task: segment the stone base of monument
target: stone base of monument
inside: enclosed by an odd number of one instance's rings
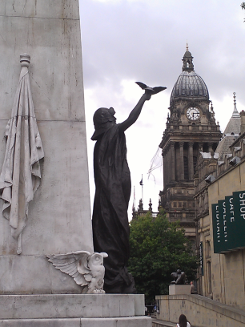
[[[0,327],[7,327],[82,327],[152,327],[151,318],[144,316],[145,312],[144,295],[138,294],[137,295],[131,294],[122,295],[118,294],[51,294],[45,295],[42,294],[38,295],[0,295]]]
[[[186,294],[191,294],[191,285],[184,285],[176,284],[173,284],[169,285],[169,295]]]

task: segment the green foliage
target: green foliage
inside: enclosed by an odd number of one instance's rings
[[[168,294],[168,288],[171,281],[171,273],[177,270],[178,268],[185,272],[189,281],[195,279],[197,264],[197,258],[193,253],[190,243],[184,235],[184,230],[180,228],[178,224],[169,222],[162,210],[156,218],[152,218],[150,213],[141,216],[131,222],[130,227],[130,257],[128,265],[128,269],[132,274],[135,280],[137,291],[139,293],[144,293],[146,298],[146,303],[149,304],[154,300],[155,295]]]

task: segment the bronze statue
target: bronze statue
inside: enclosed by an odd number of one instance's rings
[[[116,124],[115,111],[113,108],[100,108],[95,112],[93,120],[94,120],[95,131],[91,139],[96,141],[94,152],[94,176],[96,189],[95,193],[93,214],[92,221],[93,229],[94,251],[99,252],[105,252],[109,255],[104,261],[106,271],[105,276],[104,290],[108,293],[132,293],[136,292],[133,278],[126,268],[129,256],[129,228],[127,211],[131,190],[131,186],[130,173],[126,157],[126,141],[124,132],[138,119],[145,101],[150,99],[152,94],[155,94],[165,89],[164,87],[151,88],[141,82],[136,83],[146,91],[131,112],[129,116],[123,123]]]
[[[171,284],[178,284],[182,285],[185,284],[186,278],[186,276],[184,272],[180,272],[182,271],[179,269],[175,272],[173,272],[172,271],[171,276],[173,280],[172,279]]]

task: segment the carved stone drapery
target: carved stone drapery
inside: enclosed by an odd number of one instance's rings
[[[11,117],[8,122],[5,133],[6,141],[6,145],[5,156],[0,177],[0,196],[4,201],[2,209],[3,215],[8,220],[11,227],[11,233],[14,238],[18,240],[18,247],[17,252],[19,255],[22,251],[21,242],[21,234],[26,225],[28,216],[28,206],[30,201],[33,200],[34,194],[39,186],[41,177],[40,165],[40,161],[44,156],[41,138],[39,133],[34,111],[34,106],[31,93],[28,68],[30,63],[30,56],[25,54],[20,56],[21,70],[19,82],[12,109]]]

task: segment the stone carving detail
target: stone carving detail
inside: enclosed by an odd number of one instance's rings
[[[30,56],[26,54],[20,56],[21,70],[19,82],[15,96],[11,116],[6,127],[5,135],[6,139],[6,145],[5,156],[0,177],[0,196],[4,201],[2,209],[3,216],[8,220],[11,227],[11,234],[18,242],[17,254],[21,254],[22,250],[21,241],[22,232],[27,223],[29,202],[33,199],[35,193],[40,184],[41,177],[40,162],[44,155],[41,138],[39,133],[34,111],[34,106],[31,93],[28,68],[30,63]]]
[[[82,293],[106,293],[103,289],[105,269],[103,265],[103,258],[106,258],[108,255],[104,252],[98,253],[96,252],[92,254],[86,251],[78,251],[65,254],[48,255],[49,262],[52,262],[55,268],[73,277],[74,281],[83,288]]]
[[[179,270],[178,268],[177,272],[173,272],[172,271],[171,276],[173,280],[171,283],[172,284],[185,284],[185,282],[186,276],[184,272],[181,272],[180,268]]]

